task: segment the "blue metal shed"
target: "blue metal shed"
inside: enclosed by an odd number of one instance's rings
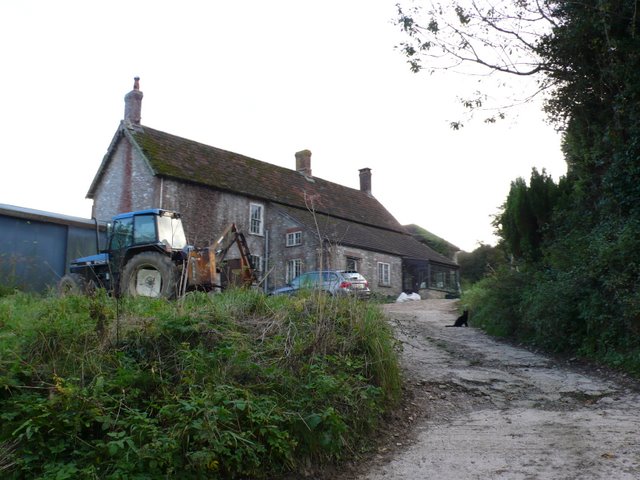
[[[96,225],[93,220],[30,209],[0,203],[0,285],[19,288],[26,291],[43,292],[56,285],[58,281],[68,270],[69,261],[75,258],[97,253],[96,238]],[[99,235],[104,236],[104,227]]]

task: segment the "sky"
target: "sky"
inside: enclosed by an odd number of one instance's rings
[[[508,194],[510,182],[519,177],[529,178],[532,167],[545,168],[556,180],[566,172],[558,134],[544,120],[539,103],[522,106],[506,120],[490,126],[476,121],[455,132],[448,124],[461,117],[458,97],[472,90],[477,78],[452,73],[412,74],[396,47],[403,37],[393,22],[396,0],[340,0],[130,1],[112,0],[108,2],[25,0],[0,3],[0,39],[3,73],[0,77],[0,203],[89,218],[92,204],[85,195],[124,113],[124,95],[133,88],[133,77],[140,76],[143,125],[294,170],[295,152],[309,148],[313,175],[351,188],[359,188],[359,168],[372,169],[372,194],[403,224],[417,224],[467,251],[496,242],[491,221]]]

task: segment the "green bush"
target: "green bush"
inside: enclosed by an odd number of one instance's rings
[[[291,298],[266,296],[258,292],[238,290],[215,296],[194,293],[176,302],[145,299],[115,300],[100,292],[96,297],[40,298],[19,293],[0,298],[0,468],[8,478],[198,478],[268,478],[307,467],[309,463],[336,461],[362,447],[383,412],[397,401],[400,391],[400,377],[393,337],[379,308],[374,304],[309,294]]]
[[[576,267],[555,271],[549,268],[539,271],[524,268],[520,271],[505,269],[475,284],[463,294],[462,303],[472,311],[472,323],[493,335],[509,337],[549,351],[581,356],[619,368],[640,375],[640,294],[633,276],[638,279],[637,267],[640,263],[634,261],[612,268],[616,264],[602,259],[604,252],[598,249],[597,242],[584,239],[584,244],[574,243],[574,260],[583,255],[590,261],[576,262]],[[607,250],[615,248],[612,242],[607,242]]]
[[[520,306],[522,286],[529,280],[529,274],[504,268],[476,283],[464,292],[461,301],[462,305],[471,311],[471,321],[473,325],[484,329],[490,334],[501,337],[511,337],[522,330]]]

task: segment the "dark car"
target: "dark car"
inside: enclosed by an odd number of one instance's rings
[[[269,294],[273,295],[294,294],[303,289],[319,289],[331,295],[353,295],[359,298],[368,298],[371,294],[367,281],[360,273],[353,271],[346,271],[330,270],[328,271],[318,271],[306,272],[293,279],[290,283],[283,287],[274,290]]]

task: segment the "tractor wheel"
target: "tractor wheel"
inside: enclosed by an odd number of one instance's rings
[[[88,282],[84,276],[76,273],[71,273],[63,276],[58,283],[58,292],[60,296],[81,295],[90,295],[95,291],[95,287],[92,282]]]
[[[143,296],[157,298],[172,298],[176,295],[177,285],[177,269],[169,257],[157,252],[143,252],[131,258],[124,267],[121,279],[120,289],[121,295],[134,296]]]

